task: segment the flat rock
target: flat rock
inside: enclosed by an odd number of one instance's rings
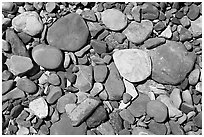
[[[50,90],[47,96],[46,95],[46,100],[48,104],[53,104],[54,103],[61,97],[63,93],[62,94],[62,89],[58,86],[51,86],[53,85],[49,86]]]
[[[8,66],[9,71],[11,71],[14,75],[18,75],[23,74],[27,72],[33,68],[33,64],[31,59],[28,57],[19,56],[15,55],[12,55],[10,59],[7,60],[5,64]]]
[[[109,74],[107,79],[104,85],[106,90],[107,91],[109,100],[119,100],[121,99],[125,89],[124,84],[120,77],[119,73],[114,63],[113,62],[108,66],[110,73],[111,74]],[[116,85],[118,86],[115,86]]]
[[[99,127],[98,125],[97,129],[102,135],[115,135],[114,129],[113,128],[111,124],[107,121],[108,122],[102,123]]]
[[[41,98],[36,99],[29,103],[29,108],[32,112],[33,110],[33,113],[37,116],[42,119],[43,118],[47,117],[48,113],[48,107],[47,103],[43,97],[39,97]]]
[[[145,80],[151,73],[151,62],[150,58],[146,52],[142,50],[136,49],[126,49],[122,50],[119,50],[115,52],[114,52],[113,56],[114,62],[121,76],[128,80],[128,81],[133,82],[139,82]]]
[[[10,99],[14,100],[17,99],[21,99],[25,97],[26,96],[24,92],[24,91],[21,90],[17,88],[14,88],[14,89],[10,91],[6,94],[2,96],[2,101],[12,100]]]
[[[108,70],[108,69],[106,65],[97,65],[93,67],[94,69],[94,80],[97,82],[105,82],[103,81],[107,78]]]
[[[86,133],[87,127],[85,123],[83,123],[77,127],[73,127],[71,123],[71,119],[68,117],[66,113],[64,113],[60,116],[60,120],[52,125],[50,129],[50,134],[53,135],[85,135]]]
[[[32,94],[37,92],[37,87],[35,83],[27,78],[22,78],[18,80],[16,85],[17,87],[18,88],[23,91],[29,94]]]
[[[9,80],[7,81],[3,81],[2,84],[2,95],[7,93],[12,89],[14,85],[14,81],[13,80]]]
[[[188,78],[189,82],[189,84],[194,85],[196,85],[199,79],[200,75],[200,70],[198,69],[193,69],[195,70],[191,71],[191,73],[190,73]]]
[[[166,42],[165,38],[161,38],[155,37],[157,38],[150,38],[145,41],[144,40],[144,44],[142,46],[148,49],[151,49],[156,47],[160,45],[165,43]]]
[[[175,107],[179,109],[182,102],[181,91],[180,89],[176,88],[174,88],[171,93],[170,95],[170,99],[171,99]]]
[[[157,135],[165,135],[167,132],[167,126],[166,128],[165,124],[161,123],[158,123],[152,120],[149,124],[148,126],[150,131]]]
[[[170,26],[167,26],[165,30],[159,35],[159,37],[163,37],[169,39],[172,37],[172,33],[171,28]]]
[[[77,126],[83,122],[94,110],[98,105],[99,105],[100,101],[95,99],[96,98],[90,97],[88,98],[87,98],[77,106],[70,112],[67,112],[68,117],[70,118],[72,122],[71,122],[73,126]]]
[[[76,83],[73,85],[76,87],[82,92],[87,92],[92,89],[93,79],[93,70],[92,66],[80,65],[76,66],[80,69],[79,70],[76,74],[77,76]]]
[[[40,17],[37,12],[33,11],[27,11],[25,12],[24,12],[15,17],[14,18],[12,21],[12,25],[16,31],[20,32],[22,31],[32,36],[34,36],[40,33],[41,31],[42,33],[43,28],[43,24]]]
[[[62,53],[59,49],[56,48],[48,45],[40,44],[36,46],[32,49],[32,56],[35,62],[39,65],[47,69],[54,69],[58,68],[61,64],[63,58]]]
[[[154,20],[158,18],[159,16],[159,10],[154,6],[152,5],[154,4],[149,3],[145,3],[141,6],[142,12],[142,17],[143,19]]]
[[[199,18],[194,21],[191,21],[191,25],[189,29],[192,33],[194,37],[198,37],[202,35],[202,16],[199,17]]]
[[[187,51],[184,45],[180,43],[172,41],[167,41],[166,43],[150,51],[149,54],[151,56],[152,64],[152,79],[160,83],[167,84],[171,84],[175,85],[179,83],[184,80],[186,76],[192,69],[194,65],[195,59],[196,58],[195,53],[191,52],[187,52]]]
[[[109,121],[113,128],[116,134],[117,133],[118,134],[123,128],[123,121],[119,114],[119,111],[114,111],[116,112],[112,112],[109,116],[110,120]]]
[[[166,105],[160,101],[156,100],[152,100],[148,102],[147,105],[147,111],[146,109],[147,114],[151,117],[153,117],[156,122],[163,122],[167,119],[168,115],[168,110]]]
[[[135,118],[134,117],[130,112],[128,109],[123,109],[119,114],[122,119],[127,121],[131,124],[133,124],[135,122]]]
[[[199,7],[197,5],[193,4],[189,7],[189,10],[187,14],[188,18],[193,21],[194,20],[197,18],[198,18],[200,11]]]
[[[117,31],[122,30],[125,26],[126,28],[127,23],[127,19],[125,15],[120,11],[116,9],[108,9],[104,11],[101,14],[101,19],[102,21],[106,26],[107,27],[112,30]]]
[[[134,127],[132,131],[132,135],[155,135],[155,134],[148,130],[144,128],[140,127]]]
[[[147,20],[142,20],[141,23],[140,23],[133,21],[132,21],[122,33],[125,34],[128,40],[136,44],[142,43],[142,42],[146,40],[149,35],[151,34],[153,27],[153,25],[151,21]]]
[[[83,47],[84,46],[85,46],[89,33],[88,28],[85,22],[81,16],[76,13],[71,13],[65,16],[66,17],[61,18],[54,23],[48,30],[47,35],[47,39],[48,43],[52,46],[54,46],[62,50],[71,51],[77,51]]]

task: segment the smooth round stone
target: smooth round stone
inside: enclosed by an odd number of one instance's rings
[[[106,26],[107,27],[112,30],[117,31],[122,30],[125,26],[126,28],[127,23],[127,19],[125,15],[120,11],[116,9],[109,9],[105,10],[105,11],[101,13],[101,17],[102,21]]]
[[[32,52],[32,56],[35,62],[39,65],[47,69],[54,69],[58,68],[61,64],[63,58],[62,53],[60,50],[54,47],[46,45],[40,44],[33,48]]]
[[[12,21],[12,25],[16,31],[20,32],[22,31],[32,36],[34,36],[40,33],[41,31],[42,33],[43,28],[43,24],[40,18],[40,17],[37,12],[33,11],[27,11],[25,12],[24,12],[15,17]]]
[[[136,49],[126,49],[122,50],[119,50],[115,52],[114,52],[113,56],[114,62],[121,76],[128,80],[128,81],[133,82],[139,82],[145,80],[151,73],[151,62],[150,58],[146,52],[142,50]]]
[[[141,43],[146,40],[149,35],[151,34],[153,27],[153,23],[151,21],[147,20],[142,20],[141,23],[140,23],[133,21],[131,22],[123,32],[129,41],[130,41],[137,44]]]
[[[17,83],[17,88],[21,90],[26,92],[27,93],[32,94],[36,92],[37,91],[37,87],[35,83],[32,81],[26,78],[22,78],[18,80]]]
[[[188,19],[194,20],[199,16],[200,10],[198,6],[194,4],[192,4],[189,8],[189,10],[187,14],[187,16],[190,18]]]
[[[53,73],[49,75],[48,80],[49,83],[55,86],[60,85],[60,79],[58,75],[54,73]]]
[[[94,80],[97,82],[104,82],[104,81],[106,78],[108,73],[108,69],[106,65],[97,65],[93,67],[94,69]]]
[[[167,131],[167,126],[166,128],[165,124],[162,123],[158,123],[152,120],[149,124],[148,126],[150,131],[157,135],[165,135]]]
[[[194,85],[196,85],[199,79],[200,75],[200,70],[198,69],[194,69],[189,75],[188,81],[189,79],[189,84]]]
[[[52,104],[54,103],[61,97],[63,93],[62,94],[62,89],[58,86],[51,86],[53,85],[49,86],[50,90],[47,96],[46,95],[46,99],[47,103]]]
[[[62,50],[71,51],[77,51],[83,47],[85,46],[89,33],[88,27],[87,26],[85,22],[81,16],[75,13],[71,13],[65,16],[66,17],[61,18],[54,23],[48,30],[47,35],[47,39],[48,43],[52,46],[54,46]]]
[[[164,122],[166,119],[168,115],[168,110],[166,105],[160,101],[156,100],[152,100],[148,102],[147,105],[147,111],[146,109],[147,114],[151,117],[153,117],[156,122]]]
[[[201,36],[202,32],[202,16],[200,16],[200,17],[195,20],[196,21],[191,21],[191,25],[189,29],[192,33],[194,37],[198,37]]]
[[[13,13],[17,11],[17,7],[15,3],[11,2],[2,2],[2,11],[9,13]]]
[[[126,93],[124,93],[123,96],[123,101],[125,104],[129,102],[132,98],[132,96],[130,94]]]

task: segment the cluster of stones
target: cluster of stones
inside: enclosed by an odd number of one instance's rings
[[[201,76],[202,64],[201,58],[202,50],[202,2],[129,2],[125,3],[109,2],[35,2],[2,2],[2,9],[2,123],[3,134],[10,135],[106,135],[185,135],[202,135],[202,80]]]

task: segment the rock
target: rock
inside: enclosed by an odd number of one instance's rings
[[[38,134],[39,132],[43,135],[48,135],[49,133],[49,127],[48,129],[47,125],[44,125],[40,126],[40,128]]]
[[[198,18],[200,11],[199,7],[197,5],[193,4],[189,7],[189,10],[187,14],[188,18],[193,21]]]
[[[21,33],[18,33],[19,38],[21,39],[24,44],[28,44],[32,39],[32,37],[26,33],[23,32],[19,32]]]
[[[65,108],[66,104],[72,104],[76,103],[77,99],[75,94],[71,93],[68,93],[62,96],[58,99],[56,108],[59,112],[60,113],[64,113],[65,112]]]
[[[178,122],[172,121],[174,120],[170,120],[169,123],[171,131],[173,135],[184,135],[184,133]]]
[[[32,112],[33,110],[33,113],[37,116],[42,119],[43,118],[47,117],[48,113],[48,106],[44,98],[42,97],[39,98],[34,100],[29,103],[29,108]]]
[[[154,134],[150,131],[144,128],[140,127],[133,127],[132,134],[133,135],[156,135]]]
[[[53,85],[56,86],[60,85],[60,79],[58,75],[54,73],[51,73],[48,78],[48,82]]]
[[[97,82],[104,82],[104,81],[106,78],[108,73],[108,69],[106,65],[97,65],[93,67],[94,69],[94,80]]]
[[[2,95],[6,94],[7,93],[12,89],[14,85],[14,81],[13,80],[9,80],[7,81],[3,81],[2,84]]]
[[[164,22],[160,21],[158,22],[154,25],[154,30],[157,31],[161,31],[165,29],[166,25],[165,26]]]
[[[103,85],[100,83],[96,83],[98,82],[94,83],[93,87],[90,92],[91,95],[94,96],[98,95],[103,89]]]
[[[189,105],[193,105],[192,95],[191,94],[189,90],[184,90],[182,93],[182,98],[183,102],[187,103]]]
[[[18,89],[19,89],[29,94],[33,94],[37,92],[37,88],[36,84],[32,81],[26,78],[22,78],[18,80],[16,85]]]
[[[165,43],[166,42],[165,38],[161,38],[155,37],[157,38],[150,38],[145,41],[144,40],[144,44],[142,46],[148,49],[151,49],[156,47],[160,45]]]
[[[193,119],[193,120],[197,127],[201,128],[202,130],[202,112],[198,113]]]
[[[17,10],[17,5],[13,2],[2,2],[2,11],[9,13],[15,13]]]
[[[171,99],[175,107],[179,109],[182,102],[181,94],[181,90],[177,88],[174,88],[171,93],[170,95],[170,99]]]
[[[158,18],[159,16],[159,12],[157,8],[150,3],[145,3],[141,6],[142,12],[142,17],[143,19],[154,20]]]
[[[76,83],[73,85],[76,87],[82,92],[89,92],[87,91],[91,90],[93,81],[93,70],[91,66],[80,65],[76,66],[80,69],[79,70],[76,74],[77,76]]]
[[[101,19],[102,21],[106,26],[107,27],[112,30],[117,31],[121,30],[126,27],[127,23],[127,19],[125,15],[120,11],[116,9],[108,9],[104,11],[101,14]]]
[[[139,82],[145,80],[151,73],[151,61],[147,53],[144,51],[137,49],[125,49],[123,50],[119,50],[115,52],[114,52],[113,56],[114,62],[121,76],[128,80],[128,81],[133,82]]]
[[[9,70],[4,70],[2,73],[2,80],[5,81],[12,79],[13,75]]]
[[[91,45],[88,45],[86,46],[80,50],[76,52],[75,53],[76,56],[79,57],[83,57],[87,51],[89,51],[91,47]]]
[[[135,21],[140,22],[141,20],[141,10],[140,6],[134,6],[131,11],[131,15],[132,15]]]
[[[66,113],[64,113],[60,116],[60,120],[52,125],[50,129],[50,134],[53,135],[85,135],[86,133],[87,127],[85,123],[83,123],[77,127],[73,127],[71,123],[71,119],[68,117]]]
[[[152,100],[148,102],[147,105],[147,111],[146,109],[147,114],[151,117],[153,117],[156,122],[163,122],[167,119],[168,115],[168,110],[166,105],[165,104],[158,100]]]
[[[68,117],[71,119],[71,122],[73,126],[77,126],[83,122],[94,110],[98,105],[99,105],[100,101],[95,99],[96,98],[90,97],[86,99],[77,106],[69,113],[67,112]],[[67,108],[67,105],[66,106]]]
[[[191,24],[190,20],[187,16],[183,16],[180,20],[181,25],[184,27],[189,27]]]
[[[51,122],[54,123],[60,120],[59,111],[58,113],[57,109],[55,109],[51,117]]]
[[[135,118],[134,117],[130,112],[128,109],[123,109],[119,114],[122,119],[129,122],[131,124],[133,124],[135,122]]]
[[[124,85],[125,85],[125,89],[127,94],[131,95],[131,100],[135,99],[138,95],[138,93],[136,89],[133,84],[125,79],[123,79]],[[125,94],[125,93],[124,92],[124,94]]]
[[[143,94],[140,93],[138,97],[134,100],[132,102],[127,108],[131,113],[134,117],[140,117],[146,113],[146,108],[147,104],[150,100],[150,99],[147,95]]]
[[[159,35],[159,37],[163,37],[169,39],[172,37],[172,33],[171,28],[170,26],[167,26],[165,30]]]
[[[21,32],[22,31],[32,36],[34,36],[40,33],[41,31],[42,33],[43,28],[43,24],[40,18],[40,17],[37,12],[33,11],[28,11],[24,12],[15,17],[14,18],[12,21],[12,25],[17,32]]]
[[[19,104],[19,105],[14,106],[11,110],[10,113],[10,118],[12,119],[17,118],[24,108],[23,106]]]
[[[126,129],[124,129],[120,131],[119,134],[120,135],[131,135],[131,132],[128,130]]]
[[[200,70],[198,69],[193,69],[195,70],[191,71],[191,73],[190,73],[188,78],[189,82],[189,84],[194,85],[196,85],[199,79],[200,75]]]
[[[48,2],[47,4],[46,2],[45,8],[47,12],[52,12],[56,7],[57,6],[55,2]]]
[[[102,135],[115,135],[114,129],[113,128],[111,124],[107,121],[108,122],[102,123],[99,127],[98,125],[97,129]]]
[[[65,52],[64,61],[63,66],[65,67],[63,68],[68,68],[70,64],[71,60],[70,56],[68,52]]]
[[[98,94],[100,95],[98,95],[101,100],[107,100],[108,99],[108,95],[106,90],[104,89]]]
[[[40,44],[36,46],[32,49],[32,56],[35,62],[39,65],[47,69],[54,69],[58,68],[61,64],[63,58],[62,53],[60,50],[54,47],[48,45]],[[56,56],[53,56],[54,55]]]
[[[4,52],[8,52],[12,49],[11,48],[10,44],[6,41],[2,39],[2,49]]]
[[[112,112],[109,116],[110,120],[109,121],[113,128],[116,134],[117,133],[118,134],[123,128],[123,122],[119,114],[119,111],[114,111],[116,112]]]
[[[114,38],[118,43],[122,44],[126,38],[126,36],[122,33],[117,32],[119,33],[114,33]]]
[[[133,42],[133,43],[137,44],[141,43],[146,40],[149,35],[151,34],[153,27],[153,25],[151,21],[147,20],[142,20],[141,23],[140,23],[133,21],[132,21],[122,33],[125,34],[125,35],[129,41]]]
[[[99,54],[106,53],[107,51],[107,46],[105,42],[103,41],[95,40],[91,40],[91,43],[90,44],[93,48],[95,52]]]
[[[27,57],[20,56],[14,55],[12,55],[10,59],[7,60],[5,64],[8,66],[9,71],[11,71],[14,75],[18,75],[23,74],[27,72],[33,68],[33,64],[31,59]]]
[[[6,94],[2,96],[2,100],[3,102],[9,100],[11,100],[12,98],[12,100],[24,98],[26,96],[24,92],[24,91],[21,90],[17,88],[14,88],[14,89],[10,91]]]
[[[81,103],[82,102],[86,99],[89,98],[87,97],[91,95],[89,93],[81,92],[80,91],[74,94],[77,96],[77,104]]]
[[[183,27],[182,27],[180,31],[179,32],[180,41],[182,42],[186,41],[191,40],[193,36],[192,36],[191,32],[187,29]]]
[[[6,41],[11,45],[12,53],[15,55],[29,57],[29,54],[24,44],[20,39],[16,33],[15,33],[13,29],[8,28],[6,31]]]
[[[51,86],[53,85],[49,86],[50,90],[47,96],[46,95],[46,100],[48,104],[52,104],[56,102],[62,95],[62,89],[58,86]]]
[[[96,21],[96,17],[94,11],[92,10],[84,10],[81,14],[82,17],[86,20],[92,21]]]
[[[123,96],[123,101],[125,104],[131,101],[132,97],[129,93],[124,93]]]
[[[106,90],[107,91],[109,100],[120,100],[122,97],[123,93],[125,89],[124,84],[120,77],[119,73],[114,63],[113,62],[108,66],[110,73],[104,85]],[[116,85],[118,86],[115,86]]]
[[[17,135],[28,135],[29,133],[29,129],[25,127],[21,126],[18,126],[18,130],[16,134]]]
[[[158,123],[152,120],[149,124],[148,126],[150,131],[157,135],[165,135],[167,131],[167,129],[165,125],[165,124],[162,123]]]
[[[187,114],[192,111],[195,111],[195,107],[192,105],[186,104],[188,103],[183,102],[181,105],[180,109],[183,113]]]
[[[186,76],[192,69],[194,65],[195,59],[195,53],[191,52],[187,52],[184,45],[180,43],[172,41],[167,41],[166,43],[150,51],[149,54],[151,56],[152,64],[152,79],[160,83],[167,84],[171,84],[175,85],[179,83],[184,80]]]
[[[93,114],[90,115],[86,121],[86,123],[89,128],[93,128],[98,126],[106,120],[107,120],[108,116],[107,112],[103,106],[98,106],[100,107],[97,107],[95,111],[94,110]]]
[[[87,20],[87,26],[88,24],[89,31],[92,37],[94,38],[104,29],[99,23],[95,22],[88,22]]]
[[[66,17],[61,18],[54,23],[48,30],[47,35],[47,39],[48,43],[52,46],[54,46],[62,50],[71,51],[77,51],[83,47],[86,43],[89,33],[88,28],[85,22],[81,16],[76,13],[71,13],[65,16]]]
[[[194,37],[198,37],[202,35],[202,30],[201,32],[202,28],[202,16],[199,17],[199,18],[194,21],[191,21],[191,25],[189,29],[192,33]]]

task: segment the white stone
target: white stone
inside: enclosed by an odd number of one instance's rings
[[[137,49],[125,49],[123,50],[119,50],[113,53],[113,56],[114,62],[121,76],[131,82],[139,82],[145,80],[151,73],[151,62],[150,58],[145,51]]]
[[[202,16],[199,17],[199,18],[194,21],[191,21],[191,25],[189,29],[192,33],[194,37],[197,37],[201,35],[202,33]]]
[[[71,60],[69,55],[66,51],[65,53],[64,62],[63,66],[64,64],[64,68],[68,68],[69,64],[70,64],[70,60]]]
[[[170,99],[172,100],[175,107],[179,109],[180,106],[182,102],[181,95],[181,90],[177,88],[174,88],[170,95]]]
[[[197,83],[195,87],[197,91],[202,92],[202,82],[198,82],[200,83]]]
[[[119,109],[123,109],[127,108],[130,104],[130,102],[126,103],[126,104],[121,100],[119,105]]]
[[[167,39],[171,38],[172,34],[171,28],[170,25],[168,26],[167,27],[159,36],[160,37],[169,38]]]
[[[186,90],[182,92],[182,96],[183,102],[187,103],[189,105],[193,105],[192,97],[190,91],[188,90]]]
[[[94,83],[93,87],[90,92],[91,95],[94,96],[98,95],[103,89],[103,84],[102,84],[98,82],[97,82],[95,83]]]
[[[19,128],[16,134],[19,135],[28,135],[29,133],[29,129],[25,127],[21,126],[18,125],[18,129]]]
[[[75,104],[66,104],[65,106],[65,110],[67,114],[67,115],[71,115],[71,112],[78,106]]]
[[[48,106],[44,98],[43,97],[39,97],[41,98],[36,99],[31,102],[30,101],[29,108],[32,112],[33,111],[34,114],[40,118],[44,118],[47,117],[48,113]]]
[[[132,100],[136,98],[138,95],[138,91],[137,93],[136,89],[133,84],[125,79],[123,79],[124,85],[125,85],[126,93],[130,94],[132,96]]]

